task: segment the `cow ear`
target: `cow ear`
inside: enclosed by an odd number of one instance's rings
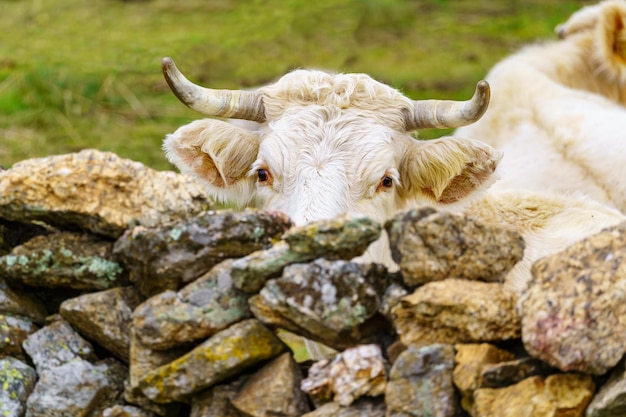
[[[212,119],[202,119],[181,127],[166,137],[163,146],[168,160],[179,168],[181,172],[199,178],[208,185],[209,190],[219,201],[233,201],[242,206],[250,200],[254,191],[255,179],[248,175],[253,163],[257,158],[260,140],[258,134],[252,131],[237,127],[223,121]]]
[[[613,1],[600,4],[604,6],[602,12],[597,33],[599,45],[596,45],[598,50],[603,52],[604,60],[608,60],[607,64],[616,69],[621,68],[621,73],[626,73],[626,2],[620,1]],[[621,79],[624,79],[624,74]]]
[[[481,142],[472,140],[452,137],[448,137],[429,141],[413,141],[407,148],[400,166],[401,186],[399,190],[404,198],[420,198],[443,204],[453,203],[465,197],[480,188],[486,188],[496,180],[494,172],[501,157],[501,153]]]

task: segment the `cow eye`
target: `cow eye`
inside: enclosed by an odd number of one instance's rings
[[[393,180],[390,176],[386,176],[382,178],[381,182],[381,186],[385,188],[391,188],[393,185]]]
[[[258,181],[261,183],[265,183],[269,181],[270,177],[270,176],[269,172],[265,169],[262,168],[257,170]]]

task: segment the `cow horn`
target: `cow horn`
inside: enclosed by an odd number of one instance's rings
[[[265,112],[261,96],[254,91],[236,90],[216,90],[198,86],[187,79],[178,69],[171,58],[166,57],[162,59],[162,71],[169,86],[179,100],[192,109],[209,116],[249,120],[259,122],[265,122]]]
[[[478,120],[486,111],[489,103],[490,95],[490,89],[489,84],[483,80],[477,83],[475,92],[472,98],[466,101],[436,100],[420,100],[414,101],[412,110],[405,119],[406,131],[427,128],[454,128],[470,124]]]

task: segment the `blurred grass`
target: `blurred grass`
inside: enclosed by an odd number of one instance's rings
[[[270,82],[291,69],[305,67],[323,68],[347,72],[365,72],[400,89],[413,98],[465,99],[471,96],[475,84],[493,64],[522,45],[540,39],[553,38],[553,28],[584,3],[566,0],[320,0],[312,1],[298,0],[187,0],[183,2],[172,0],[121,1],[115,0],[0,0],[2,34],[0,38],[0,166],[7,167],[22,159],[69,152],[91,147],[115,152],[122,156],[138,160],[158,169],[170,169],[160,149],[163,136],[200,115],[182,106],[168,90],[160,72],[160,58],[171,55],[185,74],[194,81],[213,88],[251,87]],[[421,137],[439,137],[443,131],[424,131]]]

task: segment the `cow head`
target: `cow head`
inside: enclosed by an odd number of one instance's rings
[[[409,133],[418,128],[455,127],[472,123],[485,112],[489,98],[489,85],[483,81],[478,84],[473,99],[463,102],[435,100],[412,101],[394,89],[362,74],[330,74],[320,71],[299,70],[286,75],[274,84],[252,91],[211,90],[191,83],[177,69],[170,58],[163,59],[163,73],[171,88],[180,100],[193,109],[212,116],[253,121],[252,125],[243,126],[215,119],[198,120],[180,128],[165,139],[164,148],[170,161],[182,171],[200,177],[218,199],[280,210],[286,213],[298,224],[333,217],[342,213],[367,215],[382,222],[400,209],[420,201],[448,204],[458,201],[491,183],[500,154],[481,142],[450,137],[431,141],[417,141]]]
[[[586,61],[591,57],[592,65],[597,67],[597,74],[607,76],[609,83],[619,83],[622,87],[626,85],[626,0],[605,0],[595,5],[587,6],[574,13],[566,22],[557,26],[555,31],[562,40],[579,36],[586,42],[587,38],[592,42],[587,46],[591,49],[590,57],[585,57]]]

